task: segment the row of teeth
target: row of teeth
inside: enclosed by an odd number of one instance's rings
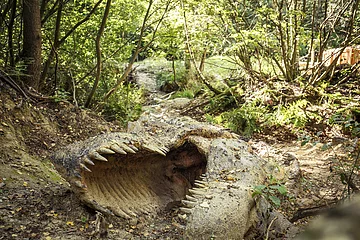
[[[195,180],[194,187],[190,189],[189,190],[190,195],[186,195],[184,200],[181,201],[183,206],[184,207],[180,207],[180,210],[185,213],[187,214],[191,214],[192,212],[192,208],[194,208],[197,204],[198,206],[198,199],[206,195],[207,191],[206,192],[207,186],[207,182],[203,180],[206,178],[205,174],[200,177],[202,180]]]
[[[95,165],[94,160],[106,162],[109,160],[102,155],[114,154],[118,153],[119,154],[125,155],[129,153],[134,154],[140,150],[132,144],[127,145],[126,143],[122,142],[115,142],[115,141],[110,144],[112,145],[103,146],[97,149],[98,150],[91,151],[88,155],[84,157],[81,163],[79,164],[81,169],[88,172],[92,171],[84,164],[91,165]],[[182,200],[183,207],[180,208],[181,211],[185,213],[190,214],[192,210],[198,203],[198,199],[202,196],[206,195],[207,182],[202,180],[195,180],[193,188],[189,189],[190,195],[186,195],[184,200]],[[157,153],[161,155],[165,156],[170,151],[165,147],[159,147],[151,145],[143,144],[139,147],[150,152]],[[80,181],[75,181],[75,184],[80,188],[85,188],[84,184]],[[207,175],[203,175],[199,177],[204,180]]]
[[[133,154],[137,153],[139,150],[139,148],[147,151],[159,154],[165,156],[169,151],[169,149],[165,147],[160,147],[152,145],[144,144],[136,144],[140,146],[138,147],[134,146],[134,144],[117,141],[113,141],[108,145],[102,146],[97,149],[90,152],[85,156],[83,158],[79,165],[81,170],[88,172],[93,172],[85,165],[95,165],[95,161],[101,161],[106,162],[109,160],[103,155],[119,154],[123,155],[127,155],[128,153]],[[87,187],[80,181],[76,181],[75,183],[78,187],[82,188]],[[80,179],[82,177],[78,174]]]

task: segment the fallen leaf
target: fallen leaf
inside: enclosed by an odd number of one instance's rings
[[[234,176],[230,175],[227,175],[226,178],[226,180],[231,181],[235,181],[236,180]]]
[[[72,221],[68,221],[67,223],[66,221],[66,225],[70,226],[74,226],[74,223]]]

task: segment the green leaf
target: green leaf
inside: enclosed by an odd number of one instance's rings
[[[305,140],[301,142],[301,146],[302,146],[306,145],[309,141],[310,140]]]
[[[283,185],[277,185],[273,186],[269,186],[271,187],[269,188],[276,189],[280,194],[285,195],[287,194],[287,188]]]
[[[255,191],[261,191],[265,189],[266,187],[266,185],[256,185],[254,188]]]
[[[274,196],[269,196],[269,198],[274,205],[278,207],[280,206],[281,202],[281,201],[278,197]]]
[[[258,186],[254,186],[253,190],[252,197],[254,197],[258,195],[260,195],[264,192],[263,191],[266,187],[266,185],[256,185]]]

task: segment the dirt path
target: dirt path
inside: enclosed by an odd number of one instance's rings
[[[156,93],[160,95],[161,95],[160,91],[159,90],[159,86],[157,86],[155,72],[151,71],[146,65],[142,64],[137,64],[135,65],[136,73],[136,80],[137,84],[145,89],[149,92],[152,93]]]
[[[268,144],[258,140],[250,140],[250,144],[258,155],[273,162],[276,161],[280,165],[286,167],[286,173],[281,173],[277,169],[271,174],[281,182],[285,180],[285,184],[288,188],[290,200],[282,204],[281,211],[290,219],[294,217],[299,219],[294,223],[302,225],[306,224],[309,218],[302,218],[305,212],[304,209],[308,209],[329,206],[338,202],[347,195],[347,186],[341,177],[344,173],[350,174],[355,160],[348,155],[354,148],[356,142],[344,139],[340,142],[330,144],[318,143],[308,143],[302,146],[300,141],[285,142]],[[352,180],[355,185],[359,186],[360,181],[358,171],[355,171]],[[298,215],[293,215],[298,211]]]
[[[156,73],[152,70],[148,68],[150,67],[143,63],[139,63],[141,64],[135,64],[136,74],[136,81],[137,85],[145,89],[145,95],[146,99],[144,105],[149,105],[156,104],[160,101],[162,101],[162,98],[166,97],[165,93],[160,91],[160,87],[157,82],[156,77]]]

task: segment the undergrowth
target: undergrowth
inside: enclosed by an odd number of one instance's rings
[[[110,97],[104,106],[103,105],[102,113],[108,121],[112,121],[116,120],[125,126],[129,121],[133,121],[137,119],[140,115],[142,111],[142,105],[144,102],[144,93],[143,89],[126,84],[122,84],[116,92],[112,95]]]
[[[285,201],[289,201],[291,198],[285,185],[280,181],[271,175],[270,174],[267,178],[265,183],[260,185],[257,185],[252,188],[252,196],[253,198],[259,196],[263,197],[264,198],[270,203],[277,208],[279,208],[280,207],[282,202]]]
[[[343,133],[356,137],[360,137],[360,104],[355,101],[350,102],[349,98],[339,95],[330,95],[315,93],[320,95],[315,102],[311,96],[306,95],[297,97],[291,95],[287,100],[275,95],[273,91],[268,89],[268,85],[256,90],[256,92],[250,94],[246,94],[246,90],[240,91],[242,95],[223,96],[220,98],[214,98],[206,108],[207,113],[206,118],[208,121],[223,125],[238,133],[245,135],[251,135],[264,129],[272,128],[272,126],[281,127],[285,127],[295,133],[299,133],[310,130],[316,133],[318,127],[322,132],[326,128],[340,128]],[[326,89],[321,90],[326,92]]]

